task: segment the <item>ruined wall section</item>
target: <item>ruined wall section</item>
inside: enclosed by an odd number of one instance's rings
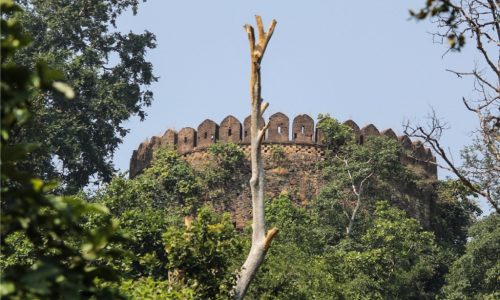
[[[216,142],[230,142],[242,145],[248,145],[250,141],[250,117],[245,118],[243,126],[239,120],[233,116],[228,116],[219,124],[206,118],[196,129],[189,127],[183,128],[178,132],[168,129],[162,137],[154,137],[140,144],[137,150],[133,152],[130,162],[129,177],[133,178],[150,165],[153,158],[153,152],[156,148],[169,145],[174,147],[183,155],[188,157],[191,152],[202,151]],[[306,145],[315,149],[319,154],[322,150],[323,133],[315,127],[314,121],[310,116],[303,114],[295,117],[292,122],[291,135],[289,117],[279,112],[270,116],[268,130],[263,144],[290,146],[302,146]],[[431,151],[423,146],[420,141],[412,141],[406,136],[397,136],[392,129],[380,131],[372,123],[360,128],[353,120],[348,120],[343,123],[352,129],[358,143],[363,144],[368,136],[377,136],[382,135],[398,141],[409,154],[401,158],[403,164],[418,166],[424,171],[423,175],[432,179],[437,179],[437,171],[436,160]],[[265,119],[261,119],[260,128],[264,126]],[[300,159],[294,157],[290,160]]]

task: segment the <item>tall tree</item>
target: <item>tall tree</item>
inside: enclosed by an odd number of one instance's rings
[[[28,98],[42,92],[61,93],[62,98],[74,96],[72,89],[62,81],[61,73],[56,70],[48,68],[43,62],[38,62],[34,70],[12,62],[12,56],[29,42],[29,38],[23,35],[19,20],[12,16],[21,9],[11,0],[1,0],[1,99],[1,184],[0,209],[1,213],[0,238],[0,296],[9,299],[62,299],[115,298],[108,289],[98,284],[98,280],[102,283],[112,280],[117,280],[120,276],[112,268],[96,265],[97,261],[104,258],[120,257],[118,249],[109,247],[110,242],[119,240],[116,234],[117,224],[104,206],[84,202],[76,197],[61,197],[49,194],[56,184],[41,180],[29,172],[23,172],[18,169],[18,163],[35,145],[23,143],[12,143],[10,139],[13,127],[24,127],[32,112],[28,104]],[[88,229],[81,225],[83,219],[92,213],[103,218],[103,222],[98,226]]]
[[[264,169],[261,148],[262,142],[269,123],[266,124],[261,128],[260,120],[269,104],[261,99],[261,82],[260,65],[269,41],[271,38],[277,22],[273,19],[267,32],[264,31],[263,23],[260,16],[255,16],[258,29],[258,41],[255,40],[254,28],[250,25],[244,25],[249,39],[251,63],[250,91],[251,101],[251,161],[252,175],[250,180],[250,184],[252,197],[252,227],[253,231],[251,248],[248,257],[243,265],[236,284],[235,295],[236,299],[243,299],[248,288],[258,269],[262,263],[273,238],[278,232],[277,228],[273,228],[266,233],[264,202]]]
[[[467,71],[448,70],[460,78],[470,77],[475,81],[471,98],[462,97],[464,107],[477,117],[478,126],[474,133],[474,141],[462,151],[463,165],[456,164],[446,151],[446,147],[440,142],[440,137],[446,127],[433,112],[428,126],[408,124],[406,130],[407,134],[421,138],[445,161],[443,167],[454,173],[466,187],[476,194],[485,198],[496,212],[500,215],[500,64],[500,17],[499,2],[491,0],[428,0],[424,8],[417,11],[411,11],[412,16],[420,20],[428,18],[436,22],[438,29],[433,35],[442,41],[448,40],[449,46],[449,51],[460,51],[465,44],[466,37],[470,37],[471,41],[475,46],[481,59],[473,70]]]
[[[155,35],[149,32],[138,34],[130,32],[125,34],[116,31],[116,21],[120,14],[129,9],[136,13],[139,0],[115,1],[117,0],[78,1],[62,0],[20,0],[23,11],[17,13],[23,27],[34,39],[30,45],[17,53],[14,58],[14,62],[32,67],[41,58],[51,66],[57,66],[65,75],[69,84],[74,88],[75,98],[70,103],[59,95],[52,93],[38,94],[30,98],[29,103],[32,108],[33,115],[29,123],[22,127],[17,127],[13,132],[12,142],[34,142],[43,145],[31,154],[30,158],[24,161],[23,168],[34,171],[43,178],[58,178],[63,181],[65,189],[72,192],[87,185],[92,179],[109,181],[114,171],[112,160],[114,152],[128,131],[122,123],[136,114],[143,120],[145,116],[144,107],[150,105],[154,95],[147,87],[157,79],[152,72],[152,64],[146,60],[146,51],[155,47]]]

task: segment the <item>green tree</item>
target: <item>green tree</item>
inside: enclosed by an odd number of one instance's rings
[[[158,207],[181,206],[185,209],[188,214],[190,211],[194,212],[200,205],[200,199],[202,191],[200,175],[185,161],[181,157],[179,153],[173,149],[169,148],[163,148],[157,150],[154,155],[153,165],[144,171],[144,176],[140,177],[139,181],[143,180],[147,181],[149,185],[154,184],[161,190],[161,194],[150,194],[154,200],[153,205]],[[140,193],[140,190],[135,190]]]
[[[352,142],[354,139],[353,133],[350,127],[340,123],[339,121],[332,117],[328,114],[319,114],[318,117],[317,128],[321,131],[322,135],[321,136],[323,140],[321,142],[325,145],[327,149],[335,153],[339,150],[339,148],[349,142]]]
[[[156,280],[150,277],[142,277],[135,280],[126,280],[121,283],[119,287],[119,290],[130,299],[137,300],[192,300],[197,299],[194,290],[188,287],[178,284],[176,285],[164,280]]]
[[[448,299],[498,299],[500,295],[500,218],[497,214],[493,214],[478,222],[470,229],[469,234],[470,240],[466,246],[465,254],[453,263],[450,272],[446,278],[447,283],[443,289],[444,296]]]
[[[145,118],[144,107],[150,105],[154,95],[147,87],[157,79],[152,72],[152,64],[146,60],[146,51],[155,47],[155,36],[147,31],[141,34],[129,33],[123,34],[115,30],[115,23],[120,14],[129,8],[137,12],[138,0],[115,1],[115,0],[82,1],[58,0],[19,0],[23,10],[16,12],[16,16],[26,32],[34,37],[33,43],[19,51],[10,59],[21,65],[34,67],[37,60],[43,60],[50,66],[59,68],[66,76],[67,82],[73,87],[75,95],[73,101],[69,102],[57,93],[44,93],[30,96],[28,103],[32,109],[32,118],[21,127],[14,127],[10,143],[29,142],[43,145],[30,153],[29,157],[23,161],[22,168],[31,171],[45,179],[59,178],[68,192],[74,192],[88,184],[92,177],[98,182],[110,182],[114,169],[112,163],[113,154],[128,131],[123,125],[124,121],[135,115]]]
[[[136,279],[146,276],[150,276],[158,280],[164,280],[168,277],[166,271],[168,262],[165,251],[165,245],[161,235],[171,226],[180,226],[183,217],[187,215],[194,215],[201,205],[201,190],[198,176],[188,163],[181,159],[177,151],[169,148],[163,148],[156,151],[152,165],[140,175],[132,179],[127,179],[123,176],[116,176],[112,181],[88,201],[105,205],[110,208],[111,213],[121,222],[121,232],[130,238],[120,246],[131,251],[133,255],[126,259],[109,261],[109,264],[119,269],[130,278]],[[98,218],[90,221],[90,223],[99,222]]]
[[[407,217],[404,211],[392,207],[386,202],[377,202],[372,226],[362,236],[358,244],[350,239],[346,240],[338,245],[329,259],[335,279],[342,283],[342,292],[347,299],[431,299],[436,291],[429,290],[428,283],[432,281],[434,271],[437,265],[435,258],[438,250],[435,244],[433,233],[423,231],[417,220]]]
[[[437,199],[435,205],[435,214],[432,221],[432,226],[436,235],[437,241],[442,245],[452,250],[459,255],[463,254],[467,240],[469,228],[473,225],[481,211],[470,199],[474,194],[458,180],[449,180],[439,181],[437,187]]]
[[[439,246],[439,251],[437,254],[438,267],[435,271],[435,275],[432,284],[434,291],[442,288],[445,283],[445,277],[454,261],[464,254],[465,248],[467,241],[469,228],[473,225],[481,211],[471,200],[473,193],[458,180],[446,179],[448,180],[439,181],[434,185],[436,196],[431,217],[431,222],[430,227],[435,234],[436,242]]]
[[[94,265],[98,260],[120,255],[117,250],[108,248],[110,242],[120,239],[116,234],[117,223],[103,206],[84,202],[75,197],[62,197],[49,194],[58,185],[45,182],[28,172],[23,172],[18,169],[18,162],[30,152],[37,148],[33,145],[11,141],[13,127],[24,129],[33,112],[28,99],[48,93],[59,96],[66,100],[73,95],[72,89],[62,81],[62,74],[40,61],[31,69],[13,62],[12,56],[29,43],[29,38],[22,34],[22,28],[16,16],[22,13],[21,9],[11,1],[1,0],[1,74],[2,119],[1,140],[1,237],[1,273],[0,296],[9,299],[75,299],[95,297],[112,297],[111,290],[98,286],[97,281],[118,280],[119,274],[109,267]],[[81,226],[84,217],[92,213],[101,215],[103,220],[102,225],[89,230]]]
[[[242,255],[242,242],[238,236],[229,214],[218,214],[208,207],[203,207],[198,212],[197,216],[192,220],[186,219],[186,227],[170,227],[165,233],[163,237],[168,260],[169,279],[173,282],[180,282],[192,288],[196,293],[197,299],[221,299],[228,298],[234,286],[238,269],[236,258]]]
[[[273,242],[273,247],[269,249],[266,259],[256,276],[255,280],[249,290],[249,298],[254,299],[335,299],[340,293],[337,289],[339,285],[335,283],[324,255],[326,249],[324,241],[321,236],[325,227],[318,223],[312,211],[294,205],[287,194],[282,194],[266,204],[266,216],[269,224],[283,229]]]
[[[226,203],[234,200],[237,196],[236,194],[241,192],[244,187],[240,184],[245,181],[245,177],[249,173],[249,168],[245,161],[245,156],[243,151],[238,145],[231,143],[217,143],[212,145],[207,149],[210,156],[209,162],[205,165],[201,171],[201,185],[203,189],[204,198],[208,201],[215,205],[222,204],[223,209]]]
[[[118,176],[88,200],[92,202],[106,205],[121,223],[121,233],[129,237],[127,240],[119,242],[115,246],[129,250],[131,254],[125,258],[104,260],[103,264],[120,270],[125,278],[119,285],[111,285],[133,299],[212,299],[227,298],[235,282],[237,269],[236,258],[241,254],[242,246],[239,236],[228,214],[221,215],[214,212],[212,208],[202,205],[202,200],[205,189],[200,186],[205,180],[205,170],[197,171],[184,161],[176,150],[167,147],[155,150],[153,164],[141,174],[132,179],[127,179],[123,176]],[[213,155],[221,159],[214,159],[215,172],[211,178],[216,182],[220,182],[221,178],[229,180],[230,175],[224,170],[233,165],[232,160],[240,161],[242,153],[238,152],[233,156],[234,145],[217,145]],[[88,222],[98,224],[101,220],[97,217]]]
[[[330,206],[335,210],[342,211],[344,215],[346,235],[351,235],[359,213],[369,211],[375,199],[386,198],[396,201],[398,197],[402,200],[404,190],[413,180],[414,175],[402,165],[400,158],[403,153],[401,146],[395,141],[383,136],[368,136],[362,145],[353,137],[351,129],[345,125],[340,124],[332,117],[320,115],[318,128],[322,130],[328,149],[325,159],[320,166],[326,182],[318,201],[317,205],[324,209]],[[322,215],[331,210],[323,210]]]

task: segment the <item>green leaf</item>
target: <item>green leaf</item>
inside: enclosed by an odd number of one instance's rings
[[[55,81],[52,85],[54,88],[56,90],[62,93],[68,99],[73,99],[75,96],[74,90],[67,84],[59,81]]]
[[[15,285],[13,282],[9,281],[5,281],[0,283],[0,294],[1,296],[5,296],[14,292],[15,290]]]

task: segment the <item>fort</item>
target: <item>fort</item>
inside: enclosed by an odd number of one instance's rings
[[[323,142],[323,134],[311,117],[305,114],[298,115],[294,118],[290,128],[290,121],[287,115],[279,112],[269,116],[269,124],[262,147],[267,179],[266,196],[272,198],[284,191],[288,192],[295,202],[302,204],[306,203],[319,193],[323,184],[321,175],[316,164],[323,159],[325,152],[325,146]],[[203,120],[196,129],[189,127],[183,128],[177,132],[168,128],[162,137],[155,136],[140,144],[137,150],[134,150],[130,162],[129,177],[133,178],[139,174],[152,163],[154,149],[167,146],[175,147],[184,159],[195,167],[199,167],[210,160],[207,148],[216,143],[226,143],[230,142],[239,145],[248,157],[250,152],[250,116],[245,118],[243,124],[235,117],[231,115],[223,119],[219,124],[209,119]],[[354,133],[358,143],[363,144],[369,136],[384,136],[399,142],[406,151],[401,158],[402,163],[418,171],[419,175],[430,182],[434,182],[437,178],[436,160],[429,148],[424,147],[420,141],[413,141],[406,135],[397,136],[391,128],[380,131],[372,123],[360,128],[353,120],[348,120],[343,123],[350,127]],[[402,205],[410,214],[421,220],[424,225],[428,224],[433,204],[433,197],[421,190],[407,191],[412,200],[408,203]],[[234,213],[238,224],[250,219],[251,209],[250,193],[248,187],[234,192],[234,201],[228,207],[220,208]],[[281,155],[281,159],[276,159],[277,151]],[[262,118],[261,127],[265,124]]]

